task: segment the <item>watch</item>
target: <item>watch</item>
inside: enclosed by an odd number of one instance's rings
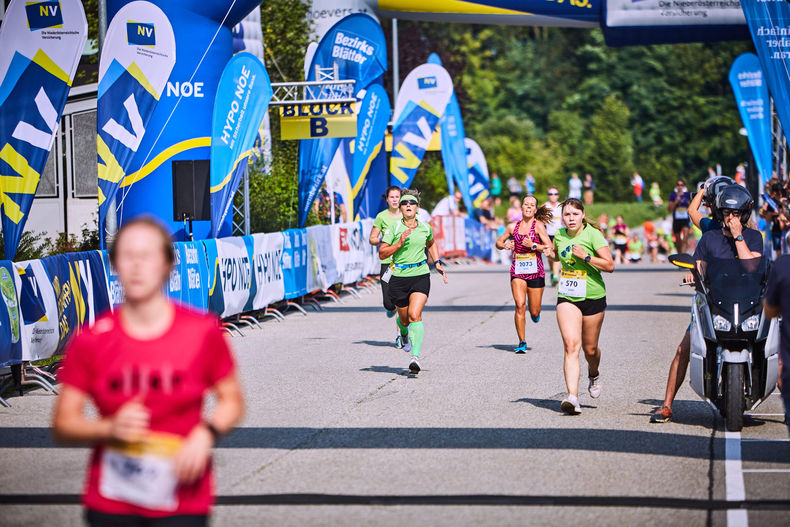
[[[743,235],[737,235],[739,236],[735,237],[735,241],[744,241],[744,239]]]
[[[591,255],[589,254],[585,256],[584,260],[586,263],[590,263],[591,259]]]

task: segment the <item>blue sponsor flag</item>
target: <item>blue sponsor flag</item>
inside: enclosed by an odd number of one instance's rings
[[[40,179],[56,134],[59,130],[59,123],[84,45],[87,34],[87,24],[81,3],[77,0],[30,2],[17,1],[10,4],[0,29],[0,199],[5,257],[10,260],[14,258]]]
[[[368,88],[362,101],[357,120],[357,135],[355,141],[351,179],[351,193],[353,201],[353,209],[356,213],[360,213],[362,209],[370,174],[377,158],[384,148],[384,143],[387,126],[392,114],[388,96],[383,86],[376,83]],[[370,211],[365,209],[366,215],[361,217],[369,217]]]
[[[788,25],[790,27],[790,5],[785,1],[774,1],[742,0],[741,3],[757,53],[763,74],[769,90],[777,104],[775,105],[783,130],[790,130],[790,107],[787,103],[790,99],[790,38],[786,37]]]
[[[760,177],[760,189],[772,177],[772,141],[770,100],[767,86],[764,80],[758,57],[751,53],[744,53],[735,60],[729,72],[729,80],[732,87],[742,120]]]
[[[473,208],[473,201],[470,194],[470,187],[468,174],[464,127],[459,104],[454,91],[440,121],[441,139],[441,152],[443,164],[448,182],[448,190],[451,195],[454,191],[454,184],[461,191],[466,208],[470,213]],[[433,53],[428,57],[428,63],[441,65],[441,60],[437,54]]]
[[[232,57],[225,68],[219,82],[215,100],[212,127],[210,177],[212,236],[216,238],[228,212],[242,176],[247,167],[252,148],[273,94],[268,74],[262,62],[254,55],[248,52],[241,52]]]
[[[387,68],[386,41],[380,25],[376,20],[367,14],[356,13],[345,17],[331,27],[319,42],[307,71],[306,81],[323,80],[316,77],[316,68],[332,68],[336,66],[340,80],[356,80],[355,91],[365,88],[382,75]],[[300,228],[304,225],[310,210],[324,180],[340,143],[340,138],[301,139],[299,150],[299,196],[298,219]]]

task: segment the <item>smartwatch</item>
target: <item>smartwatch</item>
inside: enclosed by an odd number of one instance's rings
[[[445,266],[445,262],[443,260],[439,259],[434,262],[434,266],[438,264],[440,264],[444,267]]]
[[[535,251],[536,250],[537,250],[538,245],[535,243],[533,243],[531,247],[531,250]]]
[[[744,241],[744,238],[742,234],[735,237],[735,241]]]
[[[591,255],[589,254],[585,256],[584,260],[586,263],[590,263],[591,259]]]

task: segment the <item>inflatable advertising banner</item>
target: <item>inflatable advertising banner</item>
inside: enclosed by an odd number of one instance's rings
[[[272,303],[283,299],[285,294],[285,286],[282,263],[284,240],[282,232],[252,235],[253,241],[253,260],[252,265],[253,277],[256,287],[256,293],[252,300],[252,309],[263,309]]]
[[[404,81],[398,94],[394,115],[393,134],[393,147],[390,162],[390,184],[405,187],[410,186],[432,137],[453,93],[452,79],[444,68],[435,64],[424,64],[411,71]]]
[[[217,237],[224,222],[243,174],[247,170],[248,160],[273,94],[271,84],[266,70],[261,60],[246,51],[233,56],[225,68],[219,82],[214,107],[212,130],[210,167],[211,237]]]
[[[316,67],[329,68],[336,67],[340,80],[356,80],[355,88],[357,92],[365,88],[381,76],[387,67],[386,43],[384,34],[378,22],[367,14],[353,14],[344,18],[333,26],[323,37],[316,48],[309,67],[306,71],[308,81],[319,80],[316,76]],[[299,208],[298,215],[299,227],[303,226],[314,201],[324,180],[340,143],[340,139],[336,137],[325,137],[318,139],[308,139],[300,141],[299,154]]]
[[[307,284],[308,262],[308,237],[306,229],[291,229],[283,232],[283,244],[282,267],[284,286],[284,298],[289,299],[295,298],[308,293]]]
[[[139,0],[125,5],[113,18],[108,28],[100,60],[97,112],[98,187],[100,241],[104,247],[104,227],[109,207],[142,141],[149,123],[167,82],[176,60],[176,45],[172,26],[163,12],[153,4]]]
[[[23,361],[23,343],[24,337],[22,325],[22,317],[17,294],[17,286],[16,271],[14,265],[10,260],[0,261],[0,294],[4,300],[0,308],[0,366],[17,363]]]
[[[744,53],[734,61],[729,73],[729,78],[751,149],[759,172],[760,182],[759,188],[763,188],[765,184],[772,176],[772,139],[770,98],[767,85],[764,81],[758,57],[751,53]]]
[[[775,108],[784,131],[790,130],[790,106],[786,103],[790,98],[790,30],[790,3],[780,0],[743,0],[742,5],[760,63],[762,71],[770,93],[776,102]]]
[[[468,172],[470,195],[474,207],[479,207],[483,200],[489,197],[490,189],[489,175],[485,157],[479,145],[473,140],[467,137],[464,142],[465,143]]]
[[[383,149],[386,130],[392,114],[390,106],[389,98],[384,87],[379,84],[372,84],[366,91],[360,106],[353,157],[353,168],[351,172],[351,192],[354,213],[358,216],[365,196],[369,175],[374,162]],[[369,216],[372,211],[365,211]]]
[[[237,24],[232,28],[233,46],[233,53],[238,53],[244,51],[250,52],[264,62],[263,35],[262,36],[261,15],[260,6],[255,8]]]
[[[225,317],[245,311],[255,296],[251,262],[253,249],[252,245],[253,241],[251,236],[224,238],[213,240],[204,240],[208,265],[209,303],[209,309],[221,316]]]
[[[14,258],[39,183],[40,175],[46,164],[67,98],[87,36],[87,21],[80,0],[55,0],[33,1],[15,0],[10,3],[0,30],[0,201],[5,257],[10,260]]]
[[[33,260],[14,264],[19,278],[19,302],[22,314],[23,361],[34,361],[48,358],[58,346],[60,338],[59,327],[58,306],[55,296],[54,289],[41,260]]]
[[[470,196],[466,155],[466,148],[464,142],[465,132],[459,104],[454,91],[440,121],[441,141],[441,154],[447,177],[449,194],[453,194],[456,185],[461,192],[467,211],[472,211],[472,200]],[[428,57],[428,63],[441,65],[441,60],[437,54],[433,53]]]

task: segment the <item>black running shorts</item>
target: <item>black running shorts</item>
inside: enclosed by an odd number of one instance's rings
[[[526,279],[518,277],[511,277],[511,282],[514,280],[522,280],[526,281],[528,288],[545,288],[545,277],[539,277],[530,279]]]
[[[392,276],[389,282],[389,287],[390,299],[396,307],[402,308],[409,306],[409,298],[412,293],[422,293],[429,296],[430,288],[430,274],[428,273],[422,275],[410,277],[404,277]]]
[[[557,305],[564,303],[570,303],[577,307],[581,312],[583,316],[591,316],[605,311],[607,305],[605,296],[599,299],[587,299],[575,302],[563,297],[558,297],[557,301]]]
[[[675,219],[673,222],[673,233],[677,235],[680,234],[683,228],[689,228],[689,224],[690,224],[688,219],[683,219],[679,220]]]

